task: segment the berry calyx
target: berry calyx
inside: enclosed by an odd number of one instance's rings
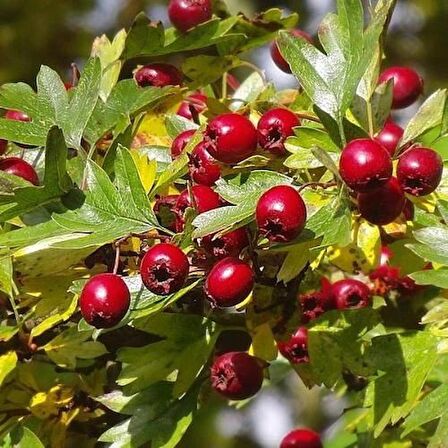
[[[252,290],[254,285],[254,274],[252,269],[248,264],[237,258],[233,257],[227,257],[215,264],[208,275],[205,282],[204,289],[207,298],[214,306],[221,307],[231,307],[236,305],[245,300]]]
[[[207,143],[201,142],[193,150],[189,157],[189,172],[191,178],[195,183],[210,186],[214,185],[221,175],[221,168],[219,164],[210,154],[207,149],[208,147]]]
[[[196,131],[193,129],[189,130],[187,130],[180,133],[173,141],[171,147],[171,155],[173,159],[178,157],[178,156],[182,154],[183,151],[195,133]]]
[[[183,74],[173,65],[164,63],[152,63],[139,68],[134,75],[135,80],[140,87],[146,87],[151,86],[156,87],[175,86],[182,85]]]
[[[414,147],[403,153],[400,157],[397,168],[397,177],[400,184],[404,191],[414,196],[425,196],[435,191],[441,181],[443,170],[443,162],[441,157],[438,153],[431,149],[422,147]]]
[[[309,429],[303,428],[305,429],[298,429],[294,430],[287,434],[280,444],[280,448],[323,448],[320,436],[315,432]]]
[[[308,331],[306,327],[299,327],[289,340],[285,341],[281,341],[277,343],[278,348],[280,352],[287,360],[293,364],[309,363],[308,344]]]
[[[407,67],[395,66],[387,69],[382,72],[379,78],[380,83],[383,83],[393,79],[393,96],[392,107],[395,109],[403,109],[413,104],[423,92],[424,86],[423,80],[416,71]]]
[[[116,326],[122,319],[128,311],[130,304],[130,292],[124,280],[119,275],[108,273],[96,275],[87,281],[81,293],[79,301],[80,305],[81,313],[86,322],[97,328],[110,328]]]
[[[355,279],[343,279],[333,284],[331,289],[336,308],[340,310],[347,309],[356,309],[368,307],[371,302],[371,293],[369,287],[364,283]]]
[[[147,289],[158,295],[166,295],[174,293],[180,290],[184,284],[189,274],[189,264],[188,259],[184,252],[178,247],[169,243],[159,243],[149,249],[142,259],[140,270],[142,280]]]
[[[206,100],[207,102],[207,96],[204,95],[198,92],[199,93],[194,93],[187,97],[180,105],[177,111],[177,115],[181,116],[187,119],[191,120],[204,111],[207,107]]]
[[[204,134],[204,139],[209,145],[208,149],[211,155],[217,160],[224,163],[233,164],[238,163],[254,154],[257,146],[257,132],[254,126],[250,120],[242,115],[234,113],[229,113],[220,115],[209,122]]]
[[[32,165],[20,158],[16,157],[8,157],[0,160],[0,170],[20,177],[37,186],[39,183],[38,175]]]
[[[404,130],[397,124],[390,119],[386,121],[386,122],[382,130],[376,135],[375,140],[383,146],[387,150],[389,154],[393,157],[398,147],[399,142],[404,134]]]
[[[259,121],[257,129],[259,145],[264,149],[276,155],[282,155],[286,154],[285,141],[288,137],[294,135],[293,128],[300,125],[300,121],[296,115],[290,110],[283,108],[275,108],[266,112]]]
[[[386,184],[370,192],[358,194],[358,208],[361,216],[372,224],[379,225],[386,225],[391,223],[399,217],[403,211],[405,206],[406,200],[403,190],[395,177],[392,177]]]
[[[263,376],[264,362],[244,352],[228,352],[216,358],[211,368],[211,384],[214,390],[225,397],[232,400],[241,400],[249,398],[256,394],[261,388],[263,381]]]
[[[391,178],[393,169],[391,157],[385,148],[376,141],[369,139],[358,139],[352,141],[343,149],[339,164],[339,168],[341,176],[345,183],[353,190],[359,192],[366,192],[371,191],[383,185]]]
[[[282,55],[278,46],[277,40],[272,43],[270,51],[272,59],[279,69],[286,73],[291,74],[292,72],[290,67],[288,63]],[[311,44],[313,44],[313,39],[308,33],[300,29],[296,29],[289,32],[291,35],[297,38],[305,39],[307,41]]]
[[[256,220],[259,232],[273,242],[287,242],[296,238],[301,232],[305,226],[307,214],[305,203],[297,190],[290,186],[286,185],[281,185],[272,188],[265,192],[260,198],[257,204],[256,211]]]
[[[211,19],[212,17],[212,7],[211,0],[170,0],[168,7],[168,15],[171,22],[175,28],[182,32],[185,32],[194,27]]]
[[[166,195],[168,196],[158,197],[156,195],[156,201],[153,207],[154,212],[160,224],[164,227],[170,230],[175,231],[175,227],[176,215],[174,211],[179,195]]]
[[[326,278],[322,278],[322,286],[320,290],[299,295],[299,302],[302,313],[302,323],[307,323],[317,318],[327,311],[334,308],[334,303],[331,291],[331,286],[329,282]]]
[[[201,245],[205,250],[209,254],[216,259],[220,259],[228,257],[238,257],[244,248],[245,248],[249,245],[249,241],[246,229],[244,228],[239,228],[235,230],[219,236],[214,234],[203,237],[201,241]]]

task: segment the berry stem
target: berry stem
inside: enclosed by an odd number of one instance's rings
[[[343,117],[341,117],[336,121],[338,122],[338,126],[342,144],[343,148],[344,147],[347,145],[347,141],[345,133],[343,121]]]
[[[227,97],[227,72],[225,72],[222,77],[222,98],[224,101]]]
[[[337,186],[337,182],[335,181],[330,181],[325,183],[319,182],[308,182],[304,184],[301,185],[298,190],[300,192],[305,189],[305,188],[310,187],[314,189],[319,188],[325,189]]]
[[[372,138],[374,135],[374,131],[373,114],[372,105],[370,101],[367,104],[367,114],[369,130],[369,134]]]

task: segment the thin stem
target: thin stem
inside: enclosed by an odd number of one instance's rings
[[[346,139],[344,127],[343,122],[343,118],[340,117],[337,121],[338,122],[338,126],[341,139],[341,140],[343,147],[345,147],[347,143],[347,139]]]
[[[298,118],[307,120],[312,121],[317,123],[321,123],[321,122],[318,118],[311,115],[310,115],[303,113],[296,113],[296,114]]]
[[[223,75],[222,80],[222,99],[225,100],[226,100],[227,96],[227,73],[226,71]]]
[[[264,85],[268,84],[267,83],[266,77],[264,71],[259,68],[255,65],[247,61],[242,61],[241,65],[244,66],[246,66],[259,74],[262,79]]]
[[[93,156],[96,148],[94,144],[92,144],[89,149],[86,160],[86,165],[84,169],[83,178],[81,184],[81,190],[85,190],[87,186],[87,162],[92,159]]]
[[[117,274],[119,266],[120,260],[120,244],[116,244],[115,247],[115,260],[113,270],[113,274]]]
[[[18,326],[19,324],[20,326],[21,322],[20,315],[15,301],[14,294],[18,294],[18,291],[16,286],[14,282],[12,285],[12,286],[13,291],[12,291],[10,296],[8,296],[11,306],[13,310],[14,316]]]
[[[371,102],[368,102],[367,105],[367,113],[369,130],[369,134],[372,138],[374,134],[374,133],[373,112]]]

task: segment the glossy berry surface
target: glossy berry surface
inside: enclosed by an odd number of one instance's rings
[[[394,221],[400,216],[404,209],[406,199],[403,191],[396,178],[392,177],[385,185],[371,192],[358,194],[358,208],[361,216],[372,224],[379,225],[386,225],[391,223]]]
[[[286,341],[281,341],[277,343],[280,353],[293,364],[307,363],[309,362],[308,347],[308,331],[305,327],[301,327]]]
[[[193,128],[192,130],[187,130],[180,133],[173,141],[171,147],[171,154],[172,158],[177,158],[183,151],[195,133],[196,132]]]
[[[382,130],[376,135],[375,140],[383,146],[389,153],[393,157],[398,147],[399,142],[403,135],[405,131],[400,126],[391,120],[387,120]]]
[[[252,290],[254,285],[254,274],[252,268],[246,263],[235,257],[227,257],[216,263],[209,273],[205,281],[204,290],[208,299],[214,306],[221,307],[231,307],[236,305],[245,300]]]
[[[26,122],[27,122],[31,121],[31,118],[25,113],[21,111],[13,110],[8,110],[5,114],[4,118],[11,120]]]
[[[385,148],[375,141],[370,139],[358,139],[352,141],[343,149],[340,160],[339,165],[340,174],[345,183],[353,190],[359,192],[365,192],[370,191],[384,184],[391,178],[393,167],[390,155]]]
[[[214,158],[223,163],[234,164],[238,163],[254,154],[257,146],[257,132],[254,126],[249,119],[242,115],[234,113],[229,113],[220,115],[212,120],[208,125],[204,134],[204,139],[209,145],[209,152]]]
[[[382,72],[379,79],[381,84],[393,78],[393,96],[392,107],[395,109],[400,109],[405,108],[413,104],[423,92],[424,86],[423,80],[415,70],[407,67],[396,66],[387,69]]]
[[[33,166],[24,160],[18,157],[8,157],[0,160],[0,170],[20,177],[35,185],[39,184],[38,176]]]
[[[280,444],[280,448],[323,448],[320,436],[315,432],[309,429],[296,429],[287,434]]]
[[[249,241],[246,229],[244,228],[240,228],[220,236],[214,235],[208,235],[202,238],[201,245],[209,255],[217,259],[220,259],[228,257],[238,257],[244,248],[245,248],[249,245]]]
[[[168,7],[168,15],[171,22],[175,28],[182,32],[185,32],[194,27],[211,19],[212,17],[212,5],[211,0],[170,0]]]
[[[207,143],[201,142],[193,150],[189,157],[189,169],[190,177],[195,183],[203,185],[212,186],[221,176],[221,166],[210,154],[207,149],[208,147]]]
[[[264,365],[262,361],[244,352],[229,352],[220,356],[215,359],[211,368],[211,383],[214,390],[228,399],[235,400],[241,400],[246,399],[256,394],[261,388],[263,381],[263,371]]]
[[[207,96],[204,95],[198,92],[199,93],[194,93],[187,97],[181,104],[176,114],[190,120],[194,119],[198,115],[204,111],[207,107],[206,100],[207,102]]]
[[[182,74],[174,65],[163,63],[151,63],[140,68],[136,71],[134,76],[137,83],[140,87],[147,87],[151,86],[155,87],[176,86],[182,84]]]
[[[159,243],[150,248],[141,261],[140,271],[143,283],[153,293],[159,295],[166,295],[174,293],[181,289],[187,279],[189,272],[189,262],[187,257],[183,251],[178,247],[169,243]]]
[[[405,192],[415,196],[425,196],[435,191],[441,181],[443,170],[443,162],[441,157],[438,153],[431,149],[422,147],[416,147],[409,149],[400,156],[397,168],[397,177],[400,184]]]
[[[300,234],[304,227],[306,222],[307,213],[305,204],[299,193],[293,187],[285,185],[280,185],[272,188],[265,192],[258,201],[256,209],[256,220],[259,232],[273,242],[287,242],[293,240]]]
[[[276,40],[271,46],[271,56],[273,61],[277,66],[281,70],[286,73],[291,74],[292,72],[290,67],[288,63],[282,55],[280,51]],[[305,39],[307,41],[311,44],[313,44],[313,40],[311,36],[307,33],[299,29],[291,30],[291,35],[297,38]]]
[[[286,154],[285,141],[288,137],[294,135],[293,128],[300,125],[300,121],[296,115],[290,110],[283,108],[275,108],[266,112],[259,121],[257,129],[259,145],[264,149],[276,155],[282,155]]]
[[[128,311],[130,304],[130,292],[124,280],[118,275],[109,273],[94,275],[85,285],[81,293],[79,301],[82,316],[89,324],[97,328],[110,328],[116,326],[122,319]]]
[[[371,293],[369,287],[364,283],[355,279],[343,279],[333,284],[331,289],[336,308],[340,310],[345,309],[357,309],[369,306],[371,302]]]

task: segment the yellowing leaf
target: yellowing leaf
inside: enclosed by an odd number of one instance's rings
[[[60,408],[67,406],[74,398],[74,392],[72,388],[62,385],[56,385],[46,392],[38,392],[30,399],[30,410],[38,419],[47,419],[52,416],[58,415]]]
[[[255,328],[251,331],[252,337],[252,344],[249,351],[252,355],[264,360],[268,361],[272,361],[276,359],[278,354],[277,346],[271,329],[270,325],[266,323],[259,326]]]
[[[17,364],[17,356],[15,352],[14,351],[10,351],[0,356],[0,386],[4,381],[5,379],[8,375],[10,373],[14,370]]]
[[[131,154],[134,161],[137,167],[141,181],[147,194],[150,191],[154,183],[156,176],[157,166],[157,162],[154,160],[149,160],[147,156],[136,151],[132,151]]]

